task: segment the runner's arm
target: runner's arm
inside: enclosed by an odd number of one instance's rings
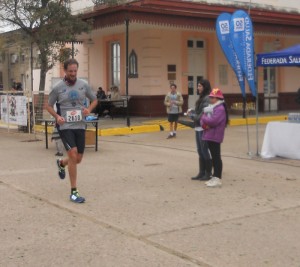
[[[53,106],[52,106],[48,103],[46,103],[45,107],[46,109],[50,114],[51,115],[56,119],[58,115],[54,109]]]
[[[88,108],[90,112],[90,113],[96,108],[98,104],[98,100],[96,99],[92,101]]]
[[[61,125],[65,122],[64,118],[57,114],[53,107],[54,106],[51,106],[48,102],[46,105],[46,109],[55,119],[58,124]]]
[[[96,99],[94,99],[91,103],[88,108],[84,108],[83,111],[84,115],[89,115],[96,107],[98,103],[98,100]]]
[[[87,85],[86,88],[86,97],[90,100],[90,104],[89,107],[83,110],[84,115],[88,115],[89,114],[96,108],[98,104],[98,100],[95,94],[90,87],[90,86]]]

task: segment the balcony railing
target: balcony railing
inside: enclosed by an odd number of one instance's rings
[[[95,6],[104,5],[115,5],[119,4],[123,2],[124,2],[126,1],[116,0],[92,0],[92,2],[93,2]]]

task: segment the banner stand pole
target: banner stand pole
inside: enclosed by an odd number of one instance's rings
[[[247,137],[248,152],[248,154],[247,152],[248,156],[252,156],[252,154],[250,150],[250,140],[249,129],[248,116],[246,110],[246,97],[243,97],[243,118],[247,119],[246,120]]]
[[[246,106],[247,100],[246,102],[246,97],[243,97],[243,118],[246,118]]]
[[[256,66],[255,71],[255,76],[256,92],[256,155],[257,157],[261,156],[259,154],[259,102],[258,85],[258,69]]]

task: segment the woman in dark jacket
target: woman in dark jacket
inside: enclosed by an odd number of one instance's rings
[[[198,83],[198,86],[199,98],[196,102],[195,107],[195,111],[194,120],[195,126],[196,140],[197,150],[199,158],[199,173],[195,176],[190,179],[194,180],[208,181],[211,177],[212,166],[212,162],[208,147],[207,142],[202,140],[203,130],[200,124],[200,119],[203,113],[203,109],[209,105],[209,95],[211,92],[211,86],[209,80],[203,80]]]

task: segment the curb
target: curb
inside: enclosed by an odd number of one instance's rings
[[[247,124],[247,119],[248,121],[248,125],[255,125],[256,123],[256,118],[251,118],[253,117],[246,119],[240,118],[242,119],[230,119],[229,122],[229,126],[242,126]],[[261,117],[260,116],[258,120],[259,124],[267,124],[268,122],[275,121],[286,121],[288,120],[288,116],[284,115],[280,116],[275,116]]]
[[[140,126],[136,126],[119,128],[102,129],[98,130],[98,135],[101,136],[111,136],[124,135],[135,134],[146,133],[163,131],[165,129],[159,125],[144,125]]]
[[[98,136],[112,136],[125,135],[134,134],[147,133],[164,131],[164,129],[161,125],[155,124],[157,125],[146,125],[127,127],[112,128],[104,129],[98,129]],[[45,132],[45,129],[43,125],[36,125],[34,129],[38,132]],[[49,126],[48,128],[48,132],[50,135],[53,131],[53,127]],[[88,128],[88,132],[89,131],[95,132],[95,128]]]

